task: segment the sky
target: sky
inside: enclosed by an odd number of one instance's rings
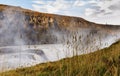
[[[98,23],[107,24],[105,23],[110,24],[120,25],[120,0],[0,0],[0,4],[12,5],[13,6],[18,6],[29,9],[41,12],[56,14],[71,16],[74,16],[81,17],[87,20]]]

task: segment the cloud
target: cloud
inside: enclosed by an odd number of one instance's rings
[[[114,4],[108,7],[110,10],[120,10],[120,1],[119,1]]]
[[[90,16],[94,14],[96,11],[95,9],[90,8],[86,8],[85,10],[85,14],[86,16]]]
[[[40,10],[40,6],[35,4],[32,4],[32,7],[35,8],[33,9],[37,11]]]
[[[71,13],[70,9],[74,8],[76,9],[72,11],[82,11],[80,12],[78,12],[78,14],[82,12],[84,11],[84,13],[81,13],[87,16],[91,16],[98,17],[106,15],[111,15],[116,14],[117,11],[117,14],[120,10],[120,6],[119,8],[120,2],[119,0],[87,0],[89,1],[85,0],[76,0],[74,1],[70,0],[72,1],[62,0],[50,0],[52,1],[48,0],[44,1],[46,0],[35,0],[37,1],[33,1],[32,8],[33,6],[33,9],[41,12],[54,13],[58,14],[62,13],[66,13],[67,15],[66,11],[67,12]],[[80,8],[84,8],[83,10]]]
[[[77,16],[85,18],[88,18],[92,20],[94,17],[94,19],[96,18],[97,19],[105,17],[111,17],[108,19],[112,19],[113,16],[120,16],[120,9],[119,4],[120,6],[120,0],[68,0],[70,1],[66,0],[34,0],[32,6],[34,10],[41,12],[52,13],[57,14],[68,15],[73,16]]]
[[[91,7],[90,8],[86,8],[85,10],[85,14],[88,16],[86,13],[89,11],[92,12],[90,11],[92,10],[87,10],[90,9],[94,10],[94,12],[93,10],[91,15],[93,16],[94,13],[95,18],[96,17],[108,15],[112,15],[116,14],[116,12],[120,11],[120,6],[119,8],[120,2],[119,0],[103,0],[97,1],[93,0],[88,2]],[[89,15],[90,17],[90,14]]]
[[[71,5],[69,2],[70,1],[61,0],[57,0],[55,1],[45,1],[47,2],[43,1],[33,1],[33,4],[32,5],[35,10],[42,12],[53,13],[57,13],[61,11],[63,11],[63,12],[72,6]],[[42,6],[40,5],[37,4],[42,4]]]
[[[40,0],[38,1],[33,1],[33,3],[38,4],[45,4],[45,2]]]
[[[83,6],[87,4],[87,2],[79,0],[77,0],[74,2],[74,6]]]

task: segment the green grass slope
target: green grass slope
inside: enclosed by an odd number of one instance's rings
[[[13,70],[6,72],[1,73],[0,76],[120,76],[120,41],[116,43],[115,43],[108,48],[103,49],[92,53],[83,55],[77,56],[70,58],[63,59],[59,61],[55,62],[52,62],[41,64],[34,66],[26,68],[24,68]]]

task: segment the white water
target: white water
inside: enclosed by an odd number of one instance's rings
[[[0,47],[0,71],[4,71],[17,68],[23,67],[27,67],[35,65],[41,63],[43,63],[51,61],[56,61],[62,59],[62,58],[71,57],[73,56],[73,52],[74,51],[68,50],[72,48],[70,48],[68,49],[66,45],[60,44],[46,44],[44,45],[30,45],[14,46],[6,46]],[[82,52],[81,51],[77,52],[78,54],[79,55],[84,53],[88,53],[92,51],[86,51]],[[109,45],[105,47],[111,46]],[[2,50],[4,51],[1,51]]]
[[[104,38],[104,35],[103,37],[100,41],[100,42],[98,41],[94,43],[92,43],[88,45],[84,44],[85,45],[81,45],[81,41],[80,43],[78,38],[78,41],[73,44],[73,42],[69,43],[72,45],[70,46],[61,44],[52,44],[36,45],[29,45],[13,46],[1,46],[0,49],[0,71],[5,71],[17,68],[23,67],[27,67],[42,63],[50,62],[59,60],[63,58],[70,57],[71,57],[76,54],[74,51],[74,47],[71,46],[77,45],[84,48],[79,49],[79,46],[77,50],[77,55],[85,54],[88,53],[93,52],[99,49],[95,48],[98,47],[100,49],[107,47],[108,47],[113,43],[120,39],[120,33],[116,33],[115,37],[114,35],[112,36],[113,35]],[[93,49],[89,48],[93,46],[94,47]],[[82,42],[84,43],[84,38]],[[87,50],[85,49],[88,48]]]
[[[107,30],[96,29],[94,28],[89,28],[85,29],[81,28],[76,35],[77,42],[74,42],[74,41],[73,37],[69,36],[70,35],[65,35],[65,39],[65,40],[70,42],[71,46],[72,47],[67,48],[67,46],[60,44],[55,44],[37,45],[25,45],[29,40],[26,35],[23,31],[25,30],[23,25],[26,25],[25,18],[24,14],[15,13],[17,14],[12,13],[8,12],[12,10],[13,9],[7,9],[3,11],[4,17],[4,19],[2,20],[0,20],[2,28],[1,26],[0,31],[0,46],[2,46],[4,47],[0,47],[0,71],[4,71],[21,67],[26,67],[34,65],[41,63],[44,63],[50,61],[56,61],[61,59],[64,58],[73,56],[74,52],[73,54],[74,47],[76,51],[76,45],[78,45],[79,46],[77,50],[78,51],[77,54],[78,55],[95,51],[96,47],[101,48],[107,47],[109,46],[118,39],[120,39],[120,30],[118,34],[117,31],[118,30],[117,28],[115,36],[110,33],[107,32]],[[57,38],[58,42],[60,42],[63,40],[62,36],[64,36],[63,34],[58,31],[55,30],[56,28],[53,29],[52,28],[48,34]],[[6,45],[8,42],[8,45],[21,45],[23,46],[4,46],[2,45]],[[91,33],[89,32],[95,32],[93,31],[97,31],[98,32],[93,34],[95,35],[90,35]],[[87,40],[91,39],[91,41],[88,45]],[[80,42],[79,38],[80,36],[82,37],[81,42]],[[100,42],[99,39],[98,41],[99,37],[101,37]],[[110,30],[114,32],[116,30]],[[97,41],[94,41],[94,39],[97,39]],[[21,38],[21,34],[22,36],[24,38]],[[71,23],[70,27],[72,25]],[[90,48],[93,47],[93,49]],[[117,38],[115,37],[118,36]],[[87,50],[85,49],[88,48]],[[12,39],[13,41],[11,41]],[[12,44],[10,43],[12,42]],[[93,43],[94,42],[96,43]]]
[[[47,45],[31,45],[15,46],[10,46],[0,47],[0,49],[12,49],[10,50],[4,50],[0,52],[1,56],[0,54],[0,70],[3,71],[13,69],[20,67],[26,67],[34,65],[40,63],[42,63],[50,61],[55,61],[63,58],[68,57],[67,50],[67,49],[64,45],[60,44],[51,44]],[[71,55],[70,54],[70,53],[69,52],[69,56],[71,56],[72,56],[72,52]]]

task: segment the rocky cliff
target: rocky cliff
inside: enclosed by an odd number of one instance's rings
[[[71,37],[69,33],[72,33],[73,35],[77,34],[78,35],[78,37],[72,37],[74,40],[75,38],[77,42],[82,35],[83,39],[81,37],[81,39],[87,43],[88,38],[92,39],[98,38],[98,36],[103,37],[101,38],[106,38],[110,36],[118,36],[118,34],[120,30],[120,26],[116,25],[110,25],[106,24],[106,25],[90,22],[84,19],[79,17],[75,17],[59,15],[54,14],[42,13],[26,9],[24,9],[20,7],[11,6],[5,5],[0,5],[0,45],[9,45],[14,44],[12,45],[27,44],[45,44],[50,43],[48,44],[57,43],[63,43],[64,41],[64,40],[68,39],[67,41],[70,43],[71,42],[68,38]],[[78,34],[76,33],[80,33]],[[92,41],[94,41],[93,39]],[[82,32],[84,33],[81,33]]]

